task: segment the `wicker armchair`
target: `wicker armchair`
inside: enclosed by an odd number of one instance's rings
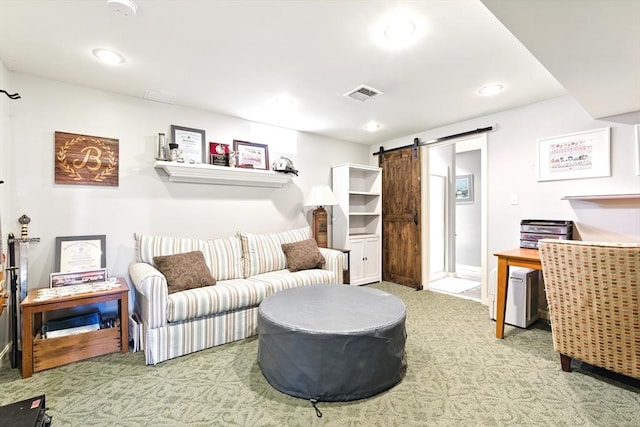
[[[539,248],[551,321],[554,347],[560,354],[562,371],[570,371],[571,358],[575,358],[592,365],[635,378],[640,379],[640,244],[628,243],[602,243],[578,241],[539,240]]]

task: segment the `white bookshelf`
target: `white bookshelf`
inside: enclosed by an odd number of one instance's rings
[[[354,285],[360,285],[380,281],[381,277],[382,194],[382,170],[377,167],[353,164],[343,164],[332,167],[332,188],[339,204],[333,208],[332,227],[332,246],[351,250],[350,259],[350,282]]]

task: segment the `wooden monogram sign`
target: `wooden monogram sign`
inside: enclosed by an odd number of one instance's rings
[[[64,184],[119,186],[119,140],[117,139],[67,133],[55,131],[55,183]]]

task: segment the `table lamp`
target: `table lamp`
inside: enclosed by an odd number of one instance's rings
[[[319,247],[326,248],[328,240],[327,231],[327,211],[323,208],[326,206],[338,205],[337,199],[328,185],[317,185],[312,187],[309,195],[305,202],[305,206],[318,206],[313,212],[313,236]]]

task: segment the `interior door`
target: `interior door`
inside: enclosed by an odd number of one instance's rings
[[[383,253],[383,279],[422,290],[421,275],[421,228],[420,224],[421,212],[420,181],[420,151],[416,146],[380,154],[379,163],[383,173],[382,209],[383,227],[383,237],[382,241]]]

